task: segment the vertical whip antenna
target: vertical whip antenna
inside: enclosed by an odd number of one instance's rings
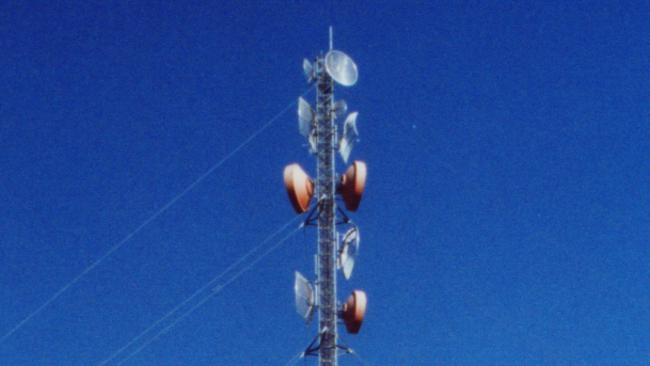
[[[333,50],[333,26],[330,25],[329,28],[329,49],[330,51]]]

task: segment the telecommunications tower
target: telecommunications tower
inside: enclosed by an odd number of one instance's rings
[[[351,276],[360,242],[359,230],[338,203],[342,203],[346,210],[354,212],[358,209],[365,186],[367,171],[364,161],[353,161],[343,175],[336,176],[336,152],[347,163],[358,136],[356,124],[358,112],[347,113],[346,101],[334,99],[334,84],[350,87],[357,83],[358,73],[357,66],[349,56],[333,48],[332,28],[330,26],[329,51],[310,60],[304,59],[303,70],[308,83],[316,85],[316,105],[315,110],[301,96],[298,100],[299,132],[307,139],[310,153],[316,156],[317,177],[314,182],[298,164],[290,164],[284,168],[284,183],[292,206],[298,214],[306,214],[305,225],[317,226],[317,251],[315,263],[316,279],[314,285],[299,272],[295,273],[294,286],[296,309],[307,323],[311,321],[314,312],[318,310],[318,334],[304,352],[303,356],[319,356],[319,366],[337,366],[338,349],[351,352],[349,348],[339,343],[337,325],[341,319],[350,334],[358,334],[365,315],[367,300],[365,292],[355,289],[342,306],[337,301],[337,269],[341,270],[343,276],[347,281]],[[338,122],[345,117],[340,129]],[[338,228],[348,229],[340,233]]]

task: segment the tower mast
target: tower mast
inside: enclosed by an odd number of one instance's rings
[[[310,150],[316,157],[317,178],[314,182],[298,164],[289,164],[284,171],[284,182],[293,208],[300,214],[309,212],[304,224],[317,226],[316,282],[315,287],[300,273],[296,272],[294,288],[297,311],[307,322],[311,320],[314,310],[318,308],[318,335],[305,351],[302,356],[319,355],[319,366],[337,366],[338,349],[350,349],[338,343],[337,325],[339,318],[343,320],[349,333],[357,334],[361,326],[367,303],[365,292],[356,289],[341,308],[337,302],[337,270],[340,266],[346,280],[350,278],[360,240],[357,227],[337,205],[336,195],[340,194],[348,211],[357,211],[365,185],[366,167],[364,162],[356,160],[338,180],[336,172],[336,152],[340,154],[343,161],[347,162],[358,135],[356,125],[357,112],[350,113],[346,118],[339,133],[336,121],[347,113],[347,104],[342,100],[334,102],[334,83],[349,87],[356,83],[358,76],[357,66],[351,58],[344,53],[333,49],[333,30],[329,28],[329,51],[316,57],[313,63],[306,59],[302,63],[307,82],[316,84],[316,106],[315,110],[300,96],[298,103],[299,131],[309,142]],[[336,224],[352,226],[343,236],[340,244]]]
[[[332,79],[325,70],[323,56],[318,56],[316,63],[317,91],[316,126],[317,144],[317,179],[316,190],[319,203],[318,228],[318,235],[317,298],[319,313],[319,332],[321,336],[319,357],[321,366],[337,366],[337,349],[336,345],[337,333],[336,278],[336,256],[335,205],[335,159],[336,129],[332,115],[334,84]]]

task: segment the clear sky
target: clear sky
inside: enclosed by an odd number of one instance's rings
[[[335,26],[335,47],[351,55],[360,68],[358,85],[335,90],[359,116],[360,141],[351,157],[367,161],[370,179],[360,210],[352,215],[362,232],[361,254],[351,281],[339,280],[341,301],[353,288],[364,288],[369,297],[368,315],[359,336],[341,335],[370,365],[647,365],[650,358],[650,251],[648,246],[650,210],[650,90],[650,7],[642,2],[499,2],[323,2],[229,1],[164,3],[89,1],[44,3],[4,1],[0,7],[0,334],[5,335],[124,239],[129,239],[0,343],[0,365],[98,365],[293,217],[282,183],[282,168],[298,161],[313,175],[315,164],[298,133],[294,102],[307,89],[300,63],[327,48],[327,25]],[[295,235],[123,365],[283,365],[312,339],[316,327],[304,325],[293,308],[293,270],[312,276],[315,232],[308,230]],[[273,123],[154,219],[148,219],[288,106]],[[114,365],[152,337],[154,330],[106,364]],[[184,306],[183,311],[198,303],[209,290]],[[342,365],[359,364],[349,356],[340,359]]]

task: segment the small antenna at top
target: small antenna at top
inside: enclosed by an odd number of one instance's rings
[[[333,48],[333,27],[331,26],[329,26],[329,50],[332,50]]]

